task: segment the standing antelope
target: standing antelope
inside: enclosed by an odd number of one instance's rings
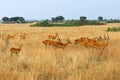
[[[15,48],[15,47],[10,48],[11,56],[15,53],[17,56],[19,54],[23,45],[22,43],[19,48]]]
[[[93,48],[98,49],[102,50],[101,51],[101,55],[103,52],[103,51],[108,44],[109,38],[108,34],[106,38],[105,34],[103,39],[101,36],[98,38],[98,41],[94,42],[93,41],[89,42],[89,46],[93,49]]]
[[[88,47],[88,38],[86,37],[81,37],[80,39],[76,39],[74,40],[75,44],[75,45],[79,44],[85,47]]]
[[[70,40],[69,41],[69,37],[66,41],[66,43],[58,42],[56,44],[52,45],[53,47],[65,49],[68,44],[72,44]]]
[[[58,33],[56,31],[55,35],[48,35],[48,39],[53,40],[54,40],[58,37]]]
[[[48,45],[53,47],[56,48],[60,48],[64,49],[68,44],[71,44],[71,41],[69,39],[69,37],[67,41],[66,39],[67,43],[63,43],[58,41],[46,40],[42,41],[42,42],[47,48]],[[61,41],[61,40],[60,39],[60,41]]]

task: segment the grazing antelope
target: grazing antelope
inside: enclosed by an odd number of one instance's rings
[[[15,53],[17,56],[19,54],[23,45],[22,43],[19,48],[13,48],[15,47],[10,48],[11,56]]]
[[[54,40],[58,37],[58,33],[56,31],[55,35],[48,35],[48,39],[53,40]]]

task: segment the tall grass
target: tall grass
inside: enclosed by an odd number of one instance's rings
[[[94,37],[100,33],[107,33],[102,31],[106,30],[106,24],[104,28],[95,26],[91,27],[93,28],[87,27],[66,28],[35,28],[27,27],[30,25],[20,28],[24,25],[17,24],[15,25],[7,25],[6,27],[2,27],[5,25],[0,25],[1,31],[3,34],[7,32],[8,34],[25,32],[27,34],[26,39],[22,41],[18,39],[18,33],[15,38],[16,39],[13,39],[9,40],[9,44],[0,38],[0,80],[119,80],[120,78],[120,56],[119,51],[120,53],[120,48],[119,33],[108,33],[110,37],[110,40],[108,45],[103,52],[103,56],[98,54],[102,51],[98,49],[93,49],[93,54],[90,48],[86,48],[78,45],[77,46],[73,44],[69,45],[63,50],[59,49],[55,49],[49,46],[48,46],[46,50],[45,47],[42,43],[43,40],[46,39],[48,34],[52,34],[56,32],[57,31],[58,32],[60,37],[63,42],[65,41],[68,36],[72,42],[73,43],[74,43],[74,39],[78,38],[82,36]],[[11,58],[9,49],[11,48],[14,43],[23,43],[23,46],[21,51],[19,55],[18,56],[14,55]],[[13,28],[8,28],[8,27],[12,27]]]

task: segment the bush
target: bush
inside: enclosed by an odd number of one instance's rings
[[[106,23],[98,21],[84,20],[80,21],[82,20],[67,20],[69,21],[61,22],[55,22],[57,23],[45,21],[39,22],[33,25],[30,26],[40,26],[44,27],[42,26],[47,27],[54,27],[55,25],[55,27],[59,26],[68,27],[76,26],[89,25],[104,25]]]
[[[114,28],[116,27],[111,27],[113,28],[108,28],[107,31],[109,32],[114,31],[112,32],[116,32],[120,31],[120,27]]]

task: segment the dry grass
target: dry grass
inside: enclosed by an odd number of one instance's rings
[[[53,27],[48,28],[38,27],[27,27],[31,24],[0,24],[0,34],[16,34],[15,38],[11,39],[7,42],[1,39],[0,40],[0,80],[120,80],[120,33],[118,32],[106,32],[105,30],[109,27],[111,27],[116,26],[116,27],[120,26],[120,24],[110,24],[101,26],[93,26],[73,27],[61,28],[60,26],[59,28]],[[54,49],[51,47],[47,47],[47,49],[45,49],[45,47],[42,43],[43,40],[47,39],[48,35],[51,34],[55,34],[53,33],[58,32],[60,37],[64,43],[68,36],[72,42],[73,43],[74,39],[82,37],[93,37],[105,34],[109,34],[110,38],[109,44],[108,45],[105,49],[102,56],[98,55],[101,51],[99,50],[94,49],[93,53],[91,53],[91,49],[89,49],[79,46],[75,46],[74,44],[70,45],[68,45],[66,49],[63,50],[59,49]],[[19,47],[18,44],[23,44],[23,46],[19,56],[14,55],[11,58],[9,49],[14,46],[15,47]],[[25,33],[27,34],[25,39],[24,40],[20,40],[19,35],[24,33]]]

